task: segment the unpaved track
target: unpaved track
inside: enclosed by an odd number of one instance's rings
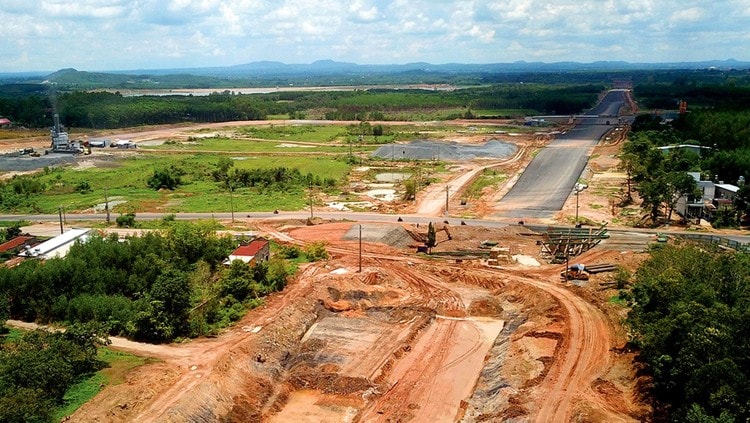
[[[527,272],[474,267],[464,279],[466,269],[410,256],[405,263],[403,255],[391,253],[391,248],[366,245],[365,266],[395,276],[402,281],[408,295],[393,300],[395,305],[421,307],[437,312],[438,317],[417,339],[410,352],[394,362],[392,370],[384,375],[391,388],[364,405],[356,421],[410,421],[414,422],[453,421],[459,418],[463,400],[469,397],[490,346],[502,327],[495,326],[499,321],[484,322],[465,315],[468,302],[456,288],[467,283],[486,289],[502,289],[505,284],[522,284],[544,291],[557,299],[564,311],[561,342],[545,376],[529,393],[528,421],[547,422],[568,422],[580,417],[580,408],[593,409],[607,416],[607,421],[634,421],[627,414],[629,408],[599,395],[592,386],[609,368],[613,333],[604,314],[574,292],[552,280],[550,271]],[[170,369],[170,377],[159,378],[158,384],[137,388],[138,380],[131,381],[135,386],[120,385],[108,388],[73,416],[73,421],[132,421],[145,422],[182,421],[193,414],[193,408],[212,407],[220,415],[230,408],[237,395],[253,395],[240,382],[222,382],[232,368],[252,360],[247,342],[262,334],[284,310],[310,297],[315,289],[318,272],[327,270],[312,264],[282,293],[272,296],[264,308],[254,310],[237,326],[218,338],[200,340],[162,350],[157,354],[145,347],[141,353],[162,358]],[[335,243],[333,266],[352,266],[358,259],[357,242]],[[263,326],[264,330],[257,335],[242,325]],[[124,349],[139,354],[138,343]],[[287,241],[294,239],[284,233],[276,234]],[[627,398],[614,397],[619,402],[627,402]],[[363,280],[365,274],[349,278]],[[136,395],[138,399],[133,401],[128,395]],[[433,271],[444,268],[446,273]]]
[[[583,404],[588,404],[600,409],[610,417],[609,421],[636,421],[618,410],[631,408],[622,404],[612,404],[605,399],[599,397],[592,388],[592,384],[605,374],[610,367],[611,349],[613,345],[613,336],[612,329],[605,315],[597,308],[565,287],[545,280],[550,278],[549,274],[536,278],[514,275],[512,280],[540,289],[556,298],[565,311],[567,322],[557,356],[543,381],[537,387],[534,397],[538,398],[538,408],[532,411],[530,420],[537,422],[564,422],[573,421],[576,409]]]
[[[434,183],[429,185],[419,197],[419,202],[416,213],[421,215],[434,216],[438,216],[441,212],[445,213],[446,187],[448,188],[448,198],[449,204],[457,195],[461,195],[466,189],[478,176],[485,169],[508,165],[516,162],[525,155],[526,149],[521,147],[512,158],[499,162],[481,166],[477,166],[462,174],[455,177],[444,183]]]

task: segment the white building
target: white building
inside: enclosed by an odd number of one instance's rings
[[[60,235],[19,253],[19,256],[31,258],[46,259],[57,257],[64,257],[75,243],[77,241],[85,242],[90,235],[91,229],[72,229]]]

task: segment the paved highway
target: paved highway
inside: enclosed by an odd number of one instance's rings
[[[517,218],[531,217],[538,218],[549,218],[559,211],[572,191],[575,184],[585,168],[592,149],[603,135],[612,128],[604,119],[583,119],[582,122],[566,133],[559,136],[536,155],[510,191],[499,202],[496,217]],[[609,91],[596,107],[589,111],[586,115],[598,115],[617,116],[619,110],[626,100],[626,91]],[[613,117],[610,123],[616,123],[617,118]]]

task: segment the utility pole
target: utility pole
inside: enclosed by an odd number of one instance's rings
[[[446,185],[446,190],[445,209],[445,216],[448,217],[449,209],[449,186]]]
[[[235,221],[234,215],[233,200],[233,188],[231,183],[229,184],[230,200],[230,204],[231,220],[233,224]]]
[[[65,233],[64,232],[63,222],[62,211],[62,206],[59,206],[58,209],[59,216],[60,230],[61,234]]]
[[[106,221],[106,222],[108,226],[111,222],[110,217],[110,212],[108,204],[108,191],[106,187],[104,190],[105,203]]]
[[[576,204],[575,223],[576,228],[580,222],[578,222],[579,218],[579,193],[588,187],[586,186],[588,185],[577,183],[574,186],[574,191],[576,198]]]
[[[310,219],[313,219],[314,215],[313,214],[313,197],[312,190],[313,188],[312,179],[309,184],[309,193],[310,213]]]
[[[360,222],[359,227],[359,271],[356,273],[362,273],[362,225]]]

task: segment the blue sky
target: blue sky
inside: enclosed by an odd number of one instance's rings
[[[2,0],[0,7],[0,72],[51,71],[69,67],[90,71],[224,66],[266,60],[305,64],[324,59],[369,64],[398,64],[422,61],[433,63],[496,63],[522,60],[543,62],[617,60],[636,62],[661,62],[724,59],[750,60],[750,0],[678,0],[480,0],[458,1],[430,0],[274,0]]]

